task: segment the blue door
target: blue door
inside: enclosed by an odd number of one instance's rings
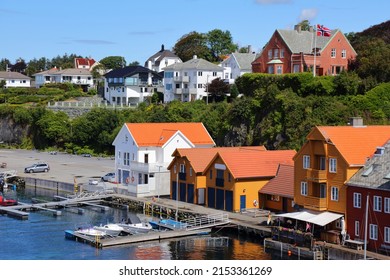
[[[224,190],[222,189],[217,189],[216,196],[216,209],[224,210]]]
[[[225,210],[229,211],[233,211],[233,191],[226,191],[225,194]]]
[[[188,184],[187,189],[187,202],[190,203],[194,203],[194,185],[192,184]]]
[[[246,209],[246,195],[241,195],[240,198],[240,210]]]
[[[180,197],[179,195],[180,201],[181,201],[185,202],[186,200],[186,183],[180,183]]]
[[[207,188],[207,206],[211,208],[215,208],[215,188]]]
[[[174,180],[172,183],[171,195],[172,193],[172,200],[176,200],[176,183]]]

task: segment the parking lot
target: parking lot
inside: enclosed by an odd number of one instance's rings
[[[6,163],[6,168],[0,168],[0,172],[8,170],[16,170],[19,177],[30,177],[42,179],[53,180],[63,182],[73,183],[75,177],[77,177],[77,183],[87,183],[92,178],[97,178],[99,179],[108,172],[114,172],[115,168],[115,161],[110,158],[82,157],[82,156],[63,153],[51,154],[48,152],[33,151],[25,150],[18,150],[0,149],[0,164]],[[50,172],[34,173],[24,173],[24,168],[38,162],[44,162],[49,164],[50,168]]]

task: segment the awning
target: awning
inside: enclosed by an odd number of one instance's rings
[[[341,214],[334,213],[330,212],[319,212],[299,211],[301,212],[296,212],[280,214],[274,215],[277,217],[281,217],[294,219],[311,223],[321,226],[324,226],[344,216]]]

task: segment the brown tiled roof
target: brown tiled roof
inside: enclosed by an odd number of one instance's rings
[[[126,123],[126,125],[133,138],[138,146],[163,146],[173,135],[179,131],[191,142],[196,145],[215,145],[215,143],[202,123]]]
[[[348,163],[350,165],[364,165],[365,161],[369,157],[375,152],[377,147],[385,144],[390,138],[390,126],[385,125],[381,126],[320,126],[315,128],[323,135],[325,141],[333,143],[337,149]],[[310,132],[308,138],[310,138]]]
[[[280,164],[277,172],[276,176],[267,183],[263,187],[259,192],[264,194],[275,195],[292,198],[294,197],[294,165],[286,164]]]

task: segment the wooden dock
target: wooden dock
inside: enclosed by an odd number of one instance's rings
[[[112,237],[98,238],[91,237],[76,233],[75,231],[68,230],[64,233],[67,238],[73,238],[78,241],[84,242],[96,247],[101,248],[105,247],[122,245],[138,243],[152,241],[158,241],[168,239],[178,238],[191,236],[198,235],[205,235],[210,234],[212,228],[204,228],[206,229],[190,230],[178,230],[156,231],[152,231],[148,233],[142,234],[138,234],[123,236]]]

